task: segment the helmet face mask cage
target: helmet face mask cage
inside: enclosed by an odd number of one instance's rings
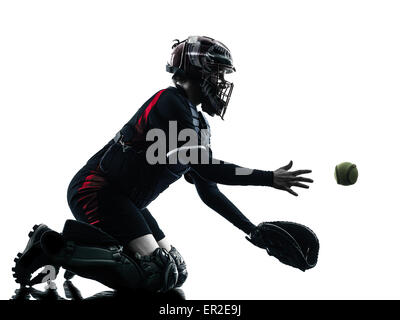
[[[235,70],[229,49],[225,45],[220,42],[208,37],[192,36],[183,41],[175,40],[177,41],[173,46],[173,50],[170,63],[167,64],[167,71],[176,74],[180,73],[190,78],[200,80],[203,99],[202,106],[210,115],[217,114],[223,119],[233,88],[233,83],[229,82],[224,79],[224,74],[234,72]]]
[[[213,109],[214,112],[223,119],[231,96],[232,92],[234,86],[232,82],[229,82],[224,79],[224,71],[218,71],[211,73],[203,73],[201,87],[202,92],[204,100],[203,103],[206,104]]]

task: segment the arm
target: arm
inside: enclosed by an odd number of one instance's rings
[[[244,168],[234,164],[218,160],[210,157],[209,163],[205,164],[191,164],[191,168],[202,177],[207,180],[214,181],[212,182],[228,185],[242,185],[265,186],[273,186],[273,181],[274,175],[272,171],[255,170]],[[209,151],[202,150],[199,152],[207,152]]]
[[[242,213],[224,194],[220,192],[215,182],[208,181],[199,176],[196,172],[191,171],[185,174],[185,178],[187,181],[195,184],[198,194],[202,201],[209,207],[218,213],[238,228],[248,234],[255,230],[256,226],[247,219]]]
[[[285,191],[295,196],[299,195],[290,188],[292,187],[298,187],[307,189],[310,187],[302,182],[312,183],[314,180],[300,176],[303,174],[311,173],[311,170],[303,170],[289,171],[294,163],[291,160],[288,165],[281,167],[274,171],[267,171],[243,168],[234,164],[221,161],[212,158],[211,152],[202,150],[201,152],[207,152],[210,154],[208,164],[190,164],[191,168],[195,171],[202,177],[206,179],[217,183],[229,185],[242,185],[265,186],[270,186],[277,189]]]
[[[290,188],[294,186],[304,188],[308,188],[308,186],[300,182],[306,182],[313,183],[311,179],[301,177],[302,174],[310,173],[312,170],[306,170],[288,171],[292,166],[292,160],[288,165],[273,171],[254,170],[243,168],[234,164],[217,160],[212,157],[212,153],[210,149],[203,146],[195,141],[195,143],[190,145],[196,153],[194,160],[189,162],[190,167],[202,177],[213,182],[222,184],[231,185],[271,186],[277,189],[284,190],[296,196],[298,195]],[[159,111],[166,124],[172,120],[177,121],[179,131],[183,129],[190,129],[196,133],[196,124],[199,120],[194,117],[195,111],[181,100],[184,98],[171,94],[160,96],[160,104],[162,101],[162,106]],[[177,146],[179,150],[184,142],[178,142]],[[178,158],[187,152],[178,152]],[[207,164],[202,162],[203,159],[208,159]],[[185,160],[181,163],[187,163]]]
[[[170,121],[176,121],[178,132],[185,129],[189,129],[195,138],[188,141],[178,141],[175,147],[168,146],[168,150],[167,157],[175,150],[174,156],[178,157],[180,162],[185,163],[190,158],[189,164],[199,175],[208,180],[218,183],[230,185],[243,185],[272,186],[273,173],[269,171],[256,170],[252,171],[230,163],[220,161],[213,159],[211,149],[201,144],[201,134],[198,133],[200,119],[198,113],[194,107],[188,104],[184,98],[172,91],[168,91],[161,95],[159,99],[159,106],[157,110],[164,121],[164,126],[167,127]],[[206,160],[204,165],[202,160]],[[191,148],[186,151],[185,148]],[[191,157],[187,157],[188,153]],[[244,175],[242,171],[246,171]]]

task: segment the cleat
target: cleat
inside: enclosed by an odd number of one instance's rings
[[[28,285],[31,277],[34,272],[40,268],[46,265],[51,265],[49,258],[45,255],[40,245],[40,239],[42,235],[46,232],[52,230],[43,224],[39,225],[35,225],[32,229],[34,230],[29,233],[29,240],[25,249],[22,253],[18,253],[13,270],[15,273],[14,277],[16,282],[22,285]],[[56,268],[56,269],[58,273],[58,269]]]
[[[14,268],[13,266],[12,271],[15,272],[16,270],[15,266]]]
[[[32,229],[32,231],[30,231],[28,235],[30,239],[34,233],[41,225],[37,225],[35,224]]]

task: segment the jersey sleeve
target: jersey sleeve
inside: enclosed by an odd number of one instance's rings
[[[198,194],[201,199],[205,204],[223,217],[230,222],[235,226],[243,231],[247,234],[250,234],[256,227],[217,187],[216,183],[204,179],[191,170],[185,174],[185,179],[190,179],[191,183],[195,184]]]
[[[267,171],[242,167],[235,164],[211,158],[210,162],[206,163],[191,163],[190,167],[203,178],[219,184],[232,185],[240,185],[247,186],[245,185],[258,186],[273,186],[273,171]]]

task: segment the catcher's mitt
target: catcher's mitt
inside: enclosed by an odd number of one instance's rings
[[[255,245],[261,248],[266,249],[268,254],[275,257],[281,262],[304,271],[314,267],[317,263],[319,248],[319,242],[317,237],[313,231],[307,227],[298,223],[279,221],[274,222],[264,222],[258,225],[256,229],[246,239]]]

